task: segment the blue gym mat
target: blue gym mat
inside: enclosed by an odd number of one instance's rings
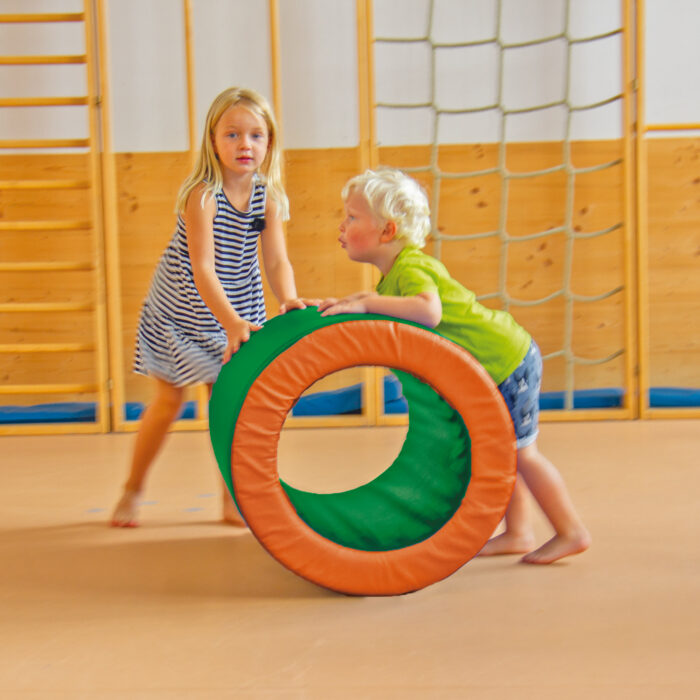
[[[96,421],[96,405],[93,401],[43,404],[32,406],[0,406],[0,424],[57,423],[92,422]],[[317,392],[301,397],[292,410],[292,416],[323,416],[357,414],[361,413],[362,385],[357,384],[331,391]],[[650,391],[650,408],[689,407],[700,407],[700,389],[673,387],[653,387]],[[618,387],[574,391],[574,409],[609,408],[622,406],[624,391]],[[385,414],[399,414],[407,412],[407,404],[402,396],[399,382],[392,374],[384,378]],[[560,410],[564,408],[564,391],[542,392],[539,407],[543,410]],[[125,420],[138,420],[145,406],[139,402],[127,402],[125,409]],[[190,401],[185,404],[180,419],[192,419],[196,417],[196,402]]]

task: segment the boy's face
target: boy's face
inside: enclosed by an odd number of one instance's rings
[[[362,195],[352,191],[345,202],[345,218],[339,227],[340,233],[338,240],[346,251],[350,259],[359,262],[366,262],[373,263],[377,256],[377,252],[382,242],[383,228],[377,220],[371,210],[368,203]]]

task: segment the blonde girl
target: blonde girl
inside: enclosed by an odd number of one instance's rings
[[[176,203],[177,223],[175,233],[158,264],[142,309],[136,340],[134,371],[153,377],[156,391],[153,401],[144,412],[134,446],[128,477],[110,523],[116,527],[135,527],[138,523],[138,503],[147,472],[163,443],[169,427],[180,413],[185,386],[200,383],[213,384],[222,366],[266,319],[261,274],[258,262],[258,239],[267,278],[283,312],[304,306],[297,293],[283,234],[282,221],[289,217],[289,206],[281,178],[281,152],[275,119],[267,101],[253,90],[231,87],[217,96],[208,111],[200,153],[193,169],[181,187]],[[233,502],[224,487],[223,519],[237,524],[241,522]]]

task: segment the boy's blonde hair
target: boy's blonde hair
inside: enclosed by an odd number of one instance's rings
[[[265,98],[253,90],[236,87],[231,87],[220,93],[213,101],[207,114],[201,148],[193,169],[182,185],[178,194],[176,204],[176,213],[180,214],[184,212],[189,195],[200,183],[204,183],[204,195],[222,192],[223,182],[221,168],[215,153],[213,142],[214,130],[224,112],[233,106],[241,106],[263,119],[267,128],[269,140],[268,151],[258,173],[267,187],[268,193],[277,205],[281,220],[289,219],[289,202],[283,186],[281,174],[281,147],[279,141],[279,133],[272,109]]]
[[[403,240],[405,244],[423,248],[431,229],[429,204],[423,188],[413,179],[396,169],[384,168],[374,171],[369,169],[349,180],[340,194],[345,202],[352,193],[362,194],[374,215],[382,223],[393,221],[397,227],[396,237]]]

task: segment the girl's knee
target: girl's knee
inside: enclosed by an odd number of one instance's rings
[[[158,382],[158,390],[154,401],[162,412],[166,412],[173,415],[177,415],[181,408],[184,398],[184,388],[175,386],[164,382]]]

